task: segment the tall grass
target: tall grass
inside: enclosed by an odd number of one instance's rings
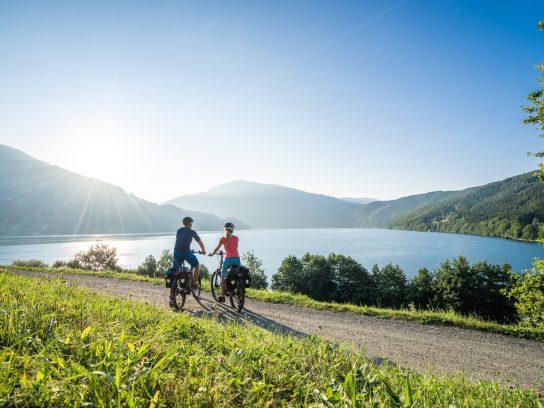
[[[415,375],[388,365],[376,367],[368,363],[361,354],[338,345],[328,343],[313,337],[304,338],[282,337],[258,328],[172,313],[140,302],[118,300],[75,287],[68,287],[59,280],[21,277],[0,272],[0,406],[174,406],[403,406],[538,407],[544,405],[544,399],[533,392],[516,389],[505,389],[493,384],[471,383],[459,377],[440,377]]]

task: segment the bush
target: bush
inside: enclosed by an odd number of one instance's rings
[[[307,294],[306,290],[307,288],[305,282],[303,266],[302,262],[295,256],[291,255],[284,259],[278,269],[277,273],[272,276],[272,283],[271,288],[274,290],[278,290],[290,292]]]
[[[166,272],[173,264],[173,254],[167,249],[165,249],[162,253],[157,263],[156,269],[158,274],[166,274]]]
[[[406,280],[406,276],[403,270],[397,265],[393,265],[390,263],[380,269],[377,264],[373,266],[373,277],[377,285],[378,299],[378,305],[381,307],[399,308],[405,304]]]
[[[157,262],[153,256],[154,255],[148,255],[145,259],[143,263],[136,269],[136,273],[142,275],[151,277],[155,277],[157,272]]]
[[[328,257],[328,262],[332,271],[334,286],[334,292],[332,295],[332,300],[345,303],[347,302],[362,305],[366,305],[375,304],[377,299],[377,291],[376,284],[373,278],[363,266],[351,257],[337,254],[330,254]]]
[[[515,306],[523,322],[529,323],[534,326],[544,326],[544,261],[540,260],[535,262],[535,268],[530,272],[524,272],[510,289],[505,291],[515,302]]]
[[[515,277],[512,273],[508,264],[502,265],[491,265],[486,262],[479,262],[471,266],[466,257],[460,256],[452,262],[444,261],[436,272],[435,301],[438,307],[445,310],[453,310],[464,315],[476,314],[482,317],[500,322],[511,322],[516,321],[516,313],[514,304],[507,294],[515,281]]]
[[[408,284],[406,288],[406,302],[413,305],[419,309],[427,308],[433,306],[434,290],[435,282],[434,275],[426,268],[421,268]]]
[[[251,287],[257,289],[267,289],[268,285],[267,278],[261,260],[255,255],[253,251],[248,251],[242,255],[242,263],[249,269],[251,276]]]
[[[79,263],[76,259],[71,259],[73,260],[63,261],[59,261],[61,260],[55,261],[55,262],[52,266],[52,268],[58,268],[58,269],[62,268],[81,269],[82,269],[81,265]]]
[[[81,269],[91,270],[95,271],[110,270],[114,271],[115,270],[119,271],[120,269],[117,264],[117,249],[98,242],[96,244],[91,246],[89,250],[76,253],[75,257],[75,261],[80,265]]]
[[[30,267],[43,268],[47,268],[48,264],[40,260],[36,259],[32,259],[28,260],[14,260],[11,265],[22,267]]]

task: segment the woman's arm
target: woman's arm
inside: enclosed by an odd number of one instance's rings
[[[210,255],[215,255],[220,248],[223,244],[223,242],[221,240],[221,238],[216,248],[215,249]]]

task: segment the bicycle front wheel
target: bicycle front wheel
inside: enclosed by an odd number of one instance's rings
[[[186,295],[185,291],[181,288],[181,283],[179,279],[176,279],[175,282],[172,282],[171,294],[171,298],[172,306],[175,310],[179,310],[182,309],[185,303],[186,299]]]
[[[217,303],[218,299],[218,298],[221,292],[221,275],[220,271],[217,270],[212,273],[210,280],[210,288],[212,296]]]
[[[245,287],[244,283],[242,279],[237,279],[236,286],[233,292],[230,296],[230,302],[232,307],[238,311],[236,312],[241,312],[244,306],[245,300]]]

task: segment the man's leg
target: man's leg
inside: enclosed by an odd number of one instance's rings
[[[193,276],[193,285],[195,286],[198,284],[199,280],[198,281],[200,274],[200,264],[197,264],[194,269]]]

